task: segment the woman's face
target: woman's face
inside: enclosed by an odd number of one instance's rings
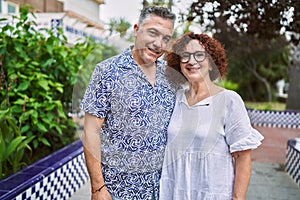
[[[210,66],[209,63],[208,55],[205,50],[200,44],[198,40],[194,39],[188,43],[183,52],[181,55],[181,60],[180,65],[181,71],[186,78],[187,78],[190,83],[195,82],[197,82],[205,80],[210,80],[209,75]]]

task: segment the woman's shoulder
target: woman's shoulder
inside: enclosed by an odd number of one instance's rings
[[[226,89],[224,89],[224,93],[228,96],[240,96],[237,92],[232,90]]]
[[[227,99],[230,99],[234,101],[242,101],[242,96],[241,98],[240,94],[235,91],[227,89],[224,89],[224,92],[223,92]]]
[[[224,92],[225,99],[224,102],[226,107],[229,112],[233,112],[238,111],[245,110],[245,104],[241,96],[235,91],[226,89]]]

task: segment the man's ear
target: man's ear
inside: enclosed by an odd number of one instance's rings
[[[136,37],[137,32],[139,29],[139,25],[138,24],[134,24],[133,29],[134,27],[134,34]]]

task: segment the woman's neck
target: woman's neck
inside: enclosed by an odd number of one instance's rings
[[[201,101],[202,100],[214,95],[218,93],[223,90],[225,89],[221,87],[216,85],[212,82],[210,81],[208,82],[202,82],[194,83],[190,84],[190,88],[189,89],[186,93],[186,97],[189,104],[189,105],[193,105]]]

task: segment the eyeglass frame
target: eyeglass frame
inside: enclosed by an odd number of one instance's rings
[[[192,53],[188,52],[183,52],[180,56],[180,62],[183,63],[188,63],[190,61],[191,57],[192,54],[194,58],[194,60],[198,61],[196,62],[200,62],[204,61],[207,56],[207,52],[205,51],[196,51]],[[203,59],[201,60],[197,60],[195,56],[196,53],[200,53],[199,52],[203,53],[204,55]],[[189,56],[188,60],[184,62],[182,60],[183,57],[181,56],[184,54],[188,54]]]

